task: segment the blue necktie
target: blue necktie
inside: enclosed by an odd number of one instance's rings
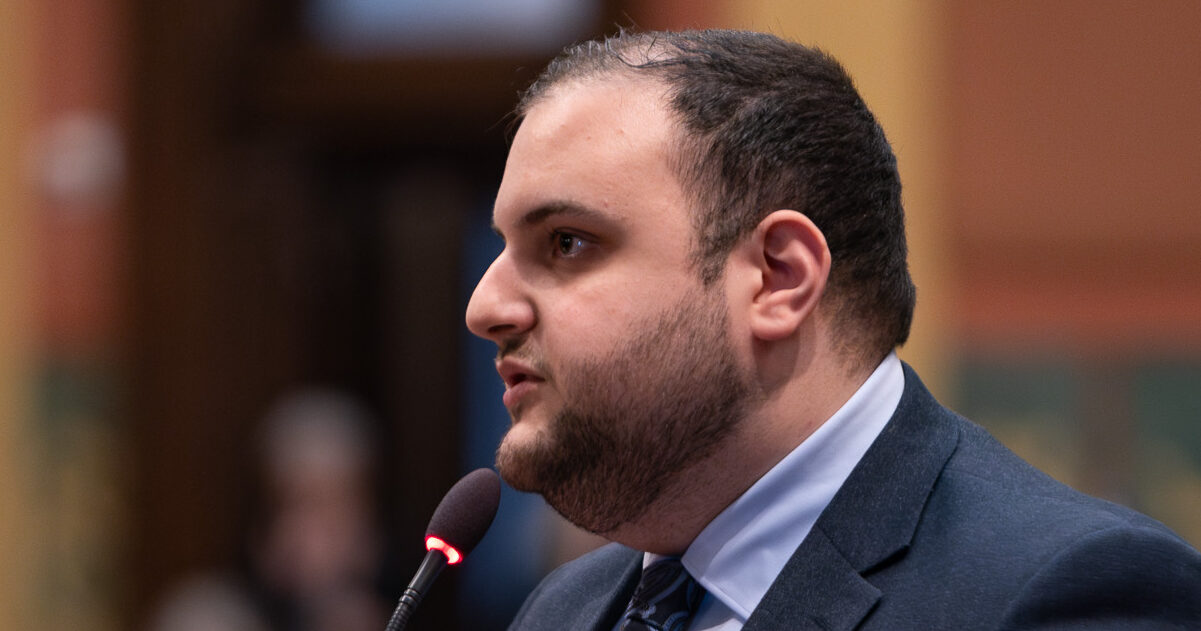
[[[668,558],[656,562],[645,568],[620,625],[620,631],[684,631],[693,613],[704,595],[704,590],[687,572],[678,559]]]

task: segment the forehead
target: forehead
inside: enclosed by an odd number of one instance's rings
[[[631,221],[643,215],[669,208],[683,208],[683,194],[670,164],[677,131],[666,102],[664,85],[651,79],[610,75],[602,78],[571,81],[550,90],[529,109],[513,141],[495,208],[495,223],[503,231],[507,224],[538,208],[556,206],[582,207],[608,214],[616,219]]]

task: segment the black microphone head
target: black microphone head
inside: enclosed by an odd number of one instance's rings
[[[466,475],[449,490],[434,512],[426,530],[427,548],[431,535],[451,546],[463,558],[481,541],[497,513],[500,497],[500,481],[496,473],[490,469],[480,468]],[[452,558],[452,564],[458,560]]]

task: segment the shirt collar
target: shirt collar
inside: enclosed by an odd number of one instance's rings
[[[682,563],[692,576],[735,617],[744,622],[755,608],[791,556],[808,534],[822,512],[891,417],[899,403],[904,385],[903,369],[895,353],[890,353],[865,382],[840,409],[705,527],[682,556]],[[652,562],[659,556],[647,554],[644,563]]]

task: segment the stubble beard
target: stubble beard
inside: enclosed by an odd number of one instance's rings
[[[728,339],[724,304],[712,291],[689,296],[637,330],[629,340],[600,357],[564,364],[554,378],[566,402],[544,430],[532,443],[513,445],[504,440],[497,452],[497,466],[503,478],[514,488],[541,494],[553,508],[578,527],[603,535],[642,517],[666,489],[680,482],[689,467],[709,457],[746,416],[753,391],[751,379],[738,365]]]

